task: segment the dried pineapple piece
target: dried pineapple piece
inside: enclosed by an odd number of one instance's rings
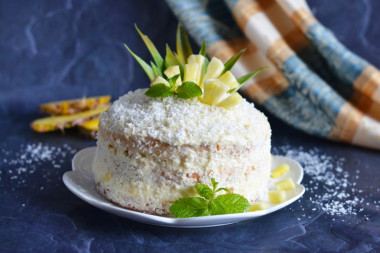
[[[225,99],[223,100],[219,103],[217,105],[222,107],[226,109],[232,108],[233,107],[237,105],[243,101],[243,99],[240,94],[239,94],[235,92],[235,93],[232,94]]]
[[[111,99],[111,96],[101,96],[97,97],[83,98],[79,99],[69,100],[58,101],[47,103],[40,105],[40,111],[51,114],[56,115],[69,115],[88,110],[94,109],[109,103]]]
[[[55,116],[42,118],[36,120],[31,123],[31,127],[34,131],[41,132],[46,132],[53,131],[59,129],[63,130],[65,128],[70,128],[90,120],[94,117],[97,116],[109,108],[109,106],[104,106],[99,108],[71,115]]]
[[[288,164],[283,164],[279,166],[275,169],[276,170],[271,171],[271,178],[277,178],[281,176],[291,170],[290,169],[290,168]]]
[[[284,191],[278,190],[274,190],[276,191],[269,191],[268,194],[269,202],[273,204],[280,203],[284,202],[286,199],[286,192]]]
[[[213,105],[217,104],[226,93],[229,89],[229,86],[216,79],[209,79],[205,81],[204,86],[204,92],[202,102],[206,104]]]
[[[277,190],[281,190],[286,191],[294,189],[296,186],[292,179],[290,178],[286,178],[288,179],[285,179],[281,181],[275,183],[275,186]]]
[[[252,203],[249,209],[250,212],[262,210],[264,210],[268,208],[268,203],[266,202],[255,202],[253,203]]]
[[[232,89],[233,89],[239,86],[239,84],[238,82],[232,73],[233,72],[227,71],[217,79],[219,80],[226,84]]]

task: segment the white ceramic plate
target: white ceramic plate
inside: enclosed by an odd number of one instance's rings
[[[288,200],[282,203],[273,205],[269,204],[269,208],[265,210],[235,214],[209,216],[189,218],[176,218],[164,217],[142,213],[125,209],[118,206],[110,202],[97,192],[93,178],[92,165],[96,147],[90,147],[80,151],[73,157],[72,166],[73,171],[66,172],[63,176],[63,180],[68,189],[77,196],[86,202],[105,211],[136,221],[160,226],[190,228],[220,226],[258,218],[278,210],[292,203],[301,197],[305,193],[305,188],[300,183],[303,177],[303,170],[299,163],[289,158],[280,156],[273,156],[272,165],[272,169],[286,162],[292,170],[281,177],[275,180],[278,181],[290,176],[296,184],[296,188],[287,192]],[[274,182],[271,178],[269,189],[274,189]]]

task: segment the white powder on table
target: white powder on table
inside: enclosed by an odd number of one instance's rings
[[[5,168],[0,173],[0,181],[7,177],[12,180],[13,190],[18,187],[26,186],[28,181],[33,179],[29,175],[36,173],[37,170],[41,169],[42,176],[47,183],[51,181],[50,175],[59,176],[62,174],[60,170],[52,170],[51,167],[59,169],[67,159],[71,160],[72,156],[76,153],[76,149],[71,148],[68,144],[64,144],[61,146],[56,146],[45,144],[39,142],[39,143],[22,144],[16,151],[12,152],[5,148],[1,149],[2,158],[0,161],[1,167]],[[43,190],[43,185],[38,189]]]

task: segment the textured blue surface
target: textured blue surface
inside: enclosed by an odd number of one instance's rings
[[[50,162],[28,164],[27,168],[36,167],[34,174],[23,174],[25,182],[11,179],[9,172],[13,167],[3,159],[12,160],[19,155],[21,145],[40,142],[44,145],[61,147],[65,144],[77,150],[94,144],[95,142],[79,138],[74,131],[68,131],[64,137],[60,133],[36,134],[29,129],[28,123],[38,116],[37,107],[39,103],[60,99],[109,93],[116,98],[129,90],[147,86],[148,79],[131,57],[123,49],[122,43],[125,42],[145,59],[149,59],[148,53],[133,29],[134,22],[153,39],[162,53],[167,39],[170,45],[174,45],[174,35],[177,22],[163,1],[54,1],[46,0],[34,1],[0,0],[0,152],[0,252],[124,252],[128,251],[167,252],[250,252],[254,251],[323,252],[380,252],[380,215],[378,209],[364,203],[380,200],[379,170],[380,158],[379,152],[331,142],[306,135],[288,127],[269,115],[273,131],[273,148],[286,146],[293,149],[302,145],[307,152],[317,146],[320,152],[326,155],[346,159],[343,169],[354,175],[356,170],[361,170],[356,186],[364,191],[359,195],[366,200],[358,206],[365,210],[356,216],[333,217],[319,210],[312,212],[311,193],[307,192],[301,200],[286,208],[256,221],[245,222],[225,227],[189,230],[157,227],[134,222],[100,211],[78,199],[64,187],[61,177],[64,172],[71,169],[71,154],[59,159],[61,167],[57,168]],[[309,2],[318,19],[336,34],[346,46],[376,66],[380,68],[380,21],[377,14],[380,10],[380,1],[374,0],[351,1],[343,0],[314,0]],[[310,186],[312,178],[305,176],[304,185]],[[316,191],[322,195],[326,191],[322,188]]]

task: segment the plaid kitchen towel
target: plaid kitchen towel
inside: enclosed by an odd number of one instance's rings
[[[310,134],[339,141],[380,149],[380,71],[350,51],[336,39],[332,32],[318,22],[312,14],[305,0],[165,0],[199,46],[206,39],[208,46],[208,55],[217,57],[225,61],[241,49],[246,47],[246,51],[232,71],[235,75],[240,76],[260,67],[269,66],[268,70],[254,78],[243,87],[243,93],[275,115],[289,124]]]

